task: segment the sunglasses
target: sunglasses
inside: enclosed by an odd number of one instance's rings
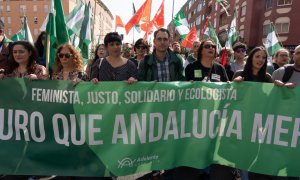
[[[136,49],[143,49],[143,50],[147,48],[148,47],[142,46],[137,46]]]
[[[239,49],[235,50],[235,52],[240,53],[244,53],[246,50],[243,48],[237,48]]]
[[[66,54],[60,53],[57,55],[59,58],[65,58],[63,57],[68,58],[72,58],[73,56],[73,54],[69,53]]]
[[[0,34],[4,33],[4,30],[0,29]]]
[[[203,46],[205,49],[209,49],[212,48],[216,49],[216,45],[207,44]]]

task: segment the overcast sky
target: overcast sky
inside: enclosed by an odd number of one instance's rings
[[[124,24],[126,24],[132,16],[133,15],[132,4],[133,2],[135,5],[136,11],[138,10],[145,1],[146,0],[102,0],[102,1],[110,10],[114,17],[115,19],[115,15],[119,15],[121,18]],[[165,29],[170,22],[171,22],[172,18],[172,10],[173,0],[165,0],[164,9],[165,7]],[[162,2],[162,0],[152,0],[152,8],[151,19],[153,18],[155,14]],[[174,0],[174,16],[186,2],[188,0]],[[124,42],[130,42],[130,44],[133,40],[133,30],[131,30],[129,34],[125,37]],[[143,37],[145,33],[143,31],[139,34],[136,30],[134,33],[134,37],[135,41],[139,38]],[[125,30],[122,28],[118,28],[117,31],[121,34],[125,34]],[[115,23],[116,22],[113,22],[113,27]]]

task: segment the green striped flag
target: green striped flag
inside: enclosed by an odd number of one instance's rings
[[[69,15],[65,17],[66,20],[66,24],[68,28],[68,32],[70,36],[73,34],[77,33],[79,34],[82,24],[84,17],[85,6],[84,5],[82,1],[80,1],[80,3],[73,9]]]
[[[269,56],[273,56],[276,52],[277,51],[281,48],[282,48],[282,47],[276,35],[275,29],[273,25],[271,23],[270,32],[268,34],[265,42],[264,45],[267,50]]]
[[[92,40],[91,33],[91,10],[90,1],[87,6],[85,8],[84,14],[84,18],[81,29],[80,33],[80,37],[79,48],[81,49],[81,53],[84,60],[84,64],[86,64],[87,60],[90,58],[91,44]]]
[[[24,28],[23,26],[24,32],[24,40],[29,42],[33,44],[34,44],[34,43],[31,33],[30,29],[28,25],[27,18],[28,17],[24,16]]]
[[[19,41],[24,39],[24,30],[22,27],[18,32],[11,37],[11,40],[14,41]]]
[[[238,37],[238,34],[236,28],[236,21],[237,23],[236,16],[236,12],[235,10],[230,26],[228,32],[228,38],[226,42],[225,46],[231,48],[232,50],[233,44],[237,41]]]
[[[188,27],[188,23],[186,18],[185,17],[184,12],[181,10],[175,15],[174,20],[174,24],[176,29],[179,33],[181,37],[181,39],[184,39],[190,31]]]

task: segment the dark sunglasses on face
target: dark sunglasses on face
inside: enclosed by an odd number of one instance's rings
[[[240,53],[244,53],[246,50],[243,48],[237,48],[239,49],[235,50],[235,52]]]
[[[143,49],[143,50],[147,48],[148,47],[142,46],[137,46],[136,49]]]
[[[209,49],[212,48],[216,49],[216,45],[207,44],[203,46],[205,49]]]
[[[70,58],[74,56],[70,53],[62,54],[64,53],[59,53],[58,56],[60,58],[66,57],[64,58]]]

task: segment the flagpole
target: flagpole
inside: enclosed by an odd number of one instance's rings
[[[92,41],[92,47],[94,47],[94,38],[95,40],[94,35],[95,34],[94,31],[95,21],[96,13],[96,9],[97,3],[96,5],[96,0],[94,0],[94,14],[93,21],[92,32],[93,36]]]
[[[174,1],[176,0],[173,0],[172,11],[172,21],[174,18]]]
[[[132,28],[133,30],[133,45],[135,43],[134,38],[134,28]]]
[[[46,73],[49,77],[50,68],[49,67],[50,51],[50,34],[48,34],[47,37],[47,43],[46,41],[47,46],[45,47],[47,47],[46,52]]]

